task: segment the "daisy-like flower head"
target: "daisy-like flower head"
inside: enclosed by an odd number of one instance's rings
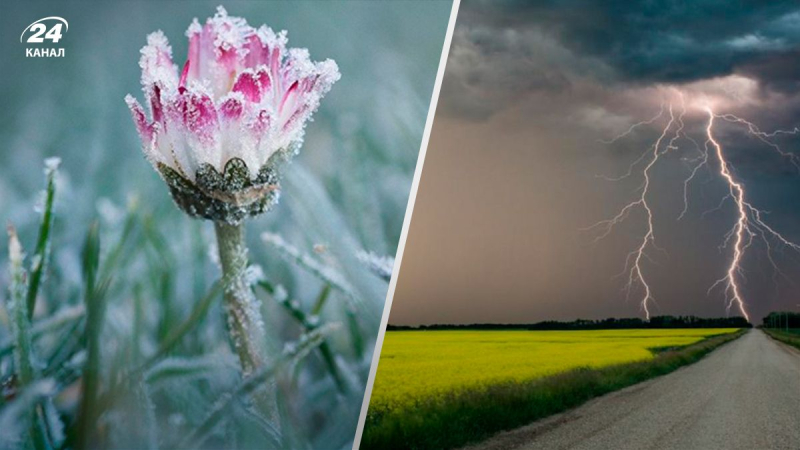
[[[302,142],[305,125],[340,74],[335,61],[311,62],[307,49],[287,48],[286,30],[276,33],[264,24],[258,29],[249,26],[243,18],[231,17],[220,5],[215,16],[202,25],[195,19],[186,32],[189,42],[188,57],[180,72],[173,61],[171,47],[161,30],[150,34],[141,52],[142,86],[150,112],[149,119],[138,101],[129,95],[125,97],[142,141],[144,154],[167,183],[175,201],[189,215],[236,224],[249,215],[256,215],[269,209],[278,199],[277,169],[280,162],[297,153]]]

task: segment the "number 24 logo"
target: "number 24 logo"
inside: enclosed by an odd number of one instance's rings
[[[25,28],[20,38],[21,43],[26,33],[30,31],[33,34],[28,38],[26,42],[31,43],[43,43],[45,39],[57,43],[63,37],[62,32],[62,28],[66,31],[68,31],[68,22],[63,18],[56,16],[51,16],[37,20]],[[49,31],[46,24],[40,23],[49,20],[53,20],[58,21],[49,28]]]

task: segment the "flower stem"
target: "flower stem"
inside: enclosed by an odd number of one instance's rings
[[[215,222],[215,229],[218,242],[219,255],[223,273],[224,297],[230,336],[236,352],[239,356],[242,372],[245,377],[251,374],[264,363],[264,345],[265,335],[263,323],[253,294],[245,279],[245,274],[248,264],[244,228],[244,224],[233,225],[222,222]]]
[[[232,225],[224,222],[214,222],[223,275],[224,297],[228,323],[228,331],[241,364],[243,378],[249,377],[267,363],[265,348],[265,332],[257,302],[252,291],[245,278],[245,274],[248,264],[244,228],[243,224]],[[277,420],[277,407],[274,384],[268,383],[254,394],[254,399],[259,410],[270,419]]]

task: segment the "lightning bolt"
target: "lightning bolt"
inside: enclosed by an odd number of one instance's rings
[[[709,118],[706,130],[708,142],[713,146],[720,166],[720,174],[728,185],[730,196],[735,200],[738,217],[735,225],[732,231],[735,236],[733,251],[733,256],[727,270],[726,276],[712,285],[709,291],[713,290],[715,286],[724,283],[728,305],[728,312],[734,303],[749,322],[749,315],[746,310],[737,281],[736,275],[741,271],[741,263],[744,252],[751,245],[754,234],[750,229],[747,212],[748,206],[744,199],[744,189],[741,183],[737,182],[732,176],[721,146],[713,137],[713,127],[715,115],[711,108],[707,108]]]
[[[782,157],[787,159],[800,170],[796,155],[785,152],[768,138],[782,134],[797,134],[797,128],[790,131],[779,130],[771,133],[762,132],[752,123],[732,114],[717,115],[710,107],[706,107],[708,121],[706,129],[707,143],[713,147],[720,170],[720,176],[728,184],[729,194],[723,198],[723,202],[728,198],[733,198],[738,216],[735,225],[726,237],[725,245],[733,238],[733,255],[727,269],[726,275],[709,288],[709,293],[717,286],[724,286],[728,312],[735,304],[744,317],[749,320],[749,316],[747,312],[737,276],[742,277],[742,260],[746,251],[753,243],[754,238],[761,237],[767,250],[768,259],[775,270],[781,273],[772,255],[773,249],[772,241],[796,251],[800,252],[800,246],[786,238],[763,220],[764,212],[756,208],[746,200],[745,186],[735,179],[730,170],[730,163],[726,160],[723,148],[715,138],[713,133],[714,121],[717,118],[745,126],[748,133],[766,144]]]
[[[595,242],[605,238],[635,211],[642,211],[646,219],[642,237],[632,251],[627,255],[624,269],[620,275],[628,274],[624,289],[628,297],[635,288],[640,288],[642,292],[640,304],[645,316],[649,321],[651,308],[655,301],[652,289],[646,278],[644,265],[646,261],[654,262],[649,254],[651,250],[663,251],[656,243],[653,211],[651,207],[651,171],[663,155],[678,148],[676,144],[680,139],[692,143],[698,155],[692,162],[690,174],[683,180],[683,193],[684,207],[677,219],[681,219],[688,213],[690,186],[702,168],[709,168],[712,161],[719,167],[718,174],[728,189],[718,206],[704,214],[722,209],[729,200],[733,201],[736,212],[736,220],[731,229],[725,234],[721,248],[732,247],[732,254],[723,277],[716,281],[708,290],[709,295],[717,288],[722,288],[728,313],[735,307],[749,322],[750,318],[741,287],[744,277],[743,263],[748,249],[759,239],[764,245],[768,259],[774,272],[788,278],[780,269],[773,256],[773,251],[778,247],[787,248],[800,253],[800,245],[788,239],[764,221],[766,213],[749,202],[744,184],[734,176],[733,169],[720,142],[714,136],[715,118],[743,127],[746,132],[795,166],[800,172],[800,159],[797,155],[782,150],[772,139],[783,135],[800,135],[800,129],[780,130],[765,132],[751,122],[732,114],[716,114],[710,106],[704,106],[708,118],[705,128],[705,141],[703,146],[685,132],[684,118],[686,113],[685,97],[680,92],[680,111],[677,115],[672,103],[663,104],[658,114],[649,119],[633,124],[629,129],[609,140],[600,141],[606,144],[612,144],[634,133],[638,128],[654,125],[667,113],[669,119],[656,140],[646,151],[629,166],[627,172],[617,177],[602,177],[608,180],[619,181],[633,175],[635,169],[646,161],[641,171],[643,180],[634,199],[623,207],[612,217],[592,225],[584,230],[599,230]]]
[[[647,158],[647,163],[642,171],[643,177],[643,183],[638,190],[639,196],[634,200],[622,207],[614,217],[597,223],[587,229],[602,229],[595,242],[606,237],[613,231],[614,227],[624,221],[632,211],[640,209],[645,213],[646,219],[645,231],[638,246],[627,255],[623,274],[627,273],[628,279],[624,289],[628,297],[636,286],[640,286],[644,292],[640,301],[641,307],[647,319],[650,319],[650,304],[655,301],[650,286],[645,277],[643,265],[645,260],[652,261],[648,253],[649,248],[664,251],[655,244],[654,219],[649,199],[651,180],[651,170],[657,163],[662,155],[675,148],[675,143],[682,135],[684,126],[683,119],[686,112],[685,105],[682,101],[681,113],[676,117],[672,103],[667,106],[669,118],[668,122],[655,142],[643,155],[629,166],[628,172],[621,177],[614,178],[610,180],[618,181],[631,175],[635,166]],[[661,112],[649,120],[640,122],[635,124],[625,132],[604,143],[611,144],[633,133],[636,128],[655,123],[665,112],[662,104]]]

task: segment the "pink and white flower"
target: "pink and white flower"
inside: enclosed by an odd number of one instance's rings
[[[273,162],[296,153],[302,143],[305,125],[340,74],[335,61],[311,62],[307,49],[287,48],[286,30],[277,33],[265,25],[257,29],[249,26],[243,18],[231,17],[220,5],[215,16],[202,25],[195,19],[186,32],[189,42],[188,58],[180,71],[173,61],[171,48],[164,34],[158,31],[147,36],[147,44],[141,51],[142,85],[151,115],[148,119],[143,107],[130,94],[126,97],[147,158],[164,177],[180,205],[191,214],[218,220],[194,200],[185,205],[176,195],[176,190],[196,188],[211,201],[232,203],[236,206],[246,206],[261,199],[259,194],[276,191]],[[239,177],[233,185],[222,185],[230,168]],[[252,187],[260,189],[243,192]]]

